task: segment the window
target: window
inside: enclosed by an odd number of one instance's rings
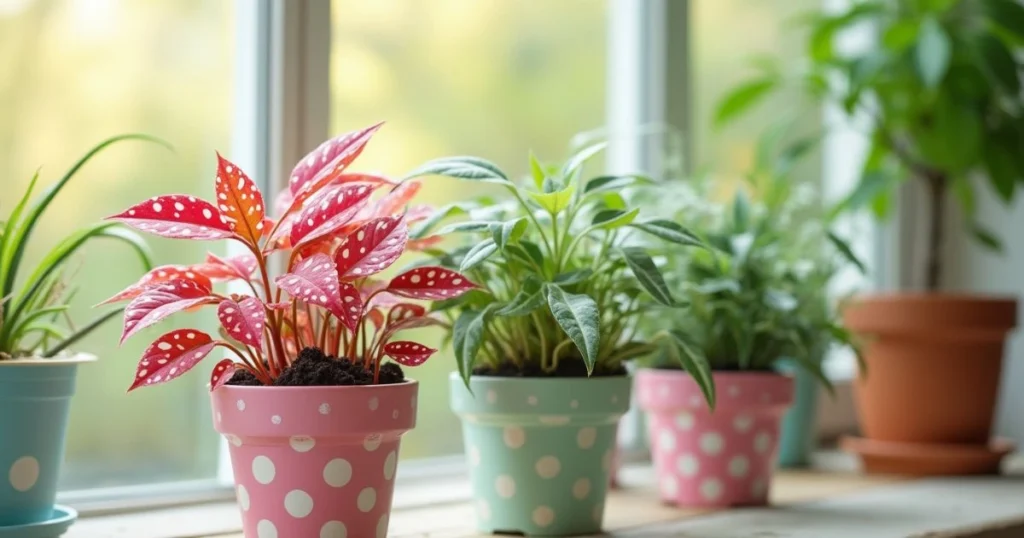
[[[29,257],[35,259],[77,227],[100,219],[149,196],[171,191],[208,196],[215,150],[230,150],[233,84],[233,3],[192,0],[137,2],[113,0],[0,1],[0,62],[6,74],[0,79],[0,178],[4,193],[21,192],[40,165],[42,187],[55,180],[85,151],[110,135],[138,131],[163,138],[175,145],[176,153],[135,141],[117,143],[87,165],[61,195],[37,230]],[[214,477],[217,469],[217,436],[210,426],[204,375],[125,396],[139,355],[156,333],[146,331],[118,347],[119,322],[115,319],[76,347],[97,355],[100,361],[81,367],[69,425],[62,491]],[[71,314],[80,322],[97,313],[92,307],[134,281],[142,274],[136,257],[119,246],[96,242],[84,255],[72,280],[82,284]],[[214,244],[150,239],[158,265],[202,258]],[[195,317],[210,324],[209,312]],[[195,320],[178,316],[177,324]]]
[[[528,173],[528,152],[532,150],[540,159],[559,160],[567,155],[572,135],[604,124],[605,100],[606,1],[602,0],[561,0],[557,2],[470,2],[463,0],[381,0],[373,2],[334,0],[332,4],[331,105],[330,132],[339,133],[384,120],[388,121],[358,161],[360,169],[379,170],[398,177],[427,159],[454,154],[474,154],[490,159],[515,176]],[[448,408],[447,376],[455,364],[448,349],[410,374],[423,384],[418,427],[403,438],[402,457],[407,459],[461,453],[460,424]],[[419,194],[418,201],[440,205],[473,193],[474,185],[430,177]],[[420,340],[429,345],[441,343],[436,331]]]

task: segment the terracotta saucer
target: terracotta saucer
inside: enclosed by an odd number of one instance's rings
[[[1001,460],[1015,449],[1015,445],[1009,440],[1002,438],[993,438],[988,445],[936,444],[922,444],[882,441],[845,435],[840,441],[840,445],[843,450],[858,455],[862,460],[864,472],[871,474],[892,474],[922,476],[977,475],[990,474],[999,474]]]

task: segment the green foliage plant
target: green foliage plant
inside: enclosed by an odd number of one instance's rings
[[[779,131],[770,131],[760,140],[755,167],[728,202],[714,203],[709,181],[671,182],[653,203],[663,210],[687,216],[694,232],[709,244],[710,248],[672,251],[665,271],[670,289],[681,290],[681,297],[689,306],[670,319],[646,318],[644,332],[668,331],[690,348],[693,355],[716,371],[776,371],[783,362],[795,363],[832,389],[822,369],[822,360],[833,345],[856,347],[851,334],[841,325],[829,286],[840,270],[854,266],[863,271],[863,266],[847,243],[829,229],[829,221],[810,185],[791,182],[789,175],[795,157],[807,151],[807,140],[799,140],[780,148]],[[676,369],[670,350],[648,356],[644,366]]]
[[[708,365],[666,330],[645,338],[638,335],[639,320],[646,316],[675,316],[686,305],[673,296],[655,260],[669,250],[703,247],[701,240],[676,221],[641,216],[640,207],[630,207],[619,191],[625,187],[650,184],[653,180],[641,175],[608,175],[585,178],[582,171],[586,162],[606,146],[603,142],[582,148],[561,165],[547,165],[530,155],[530,175],[517,183],[493,163],[476,157],[450,157],[431,161],[409,174],[407,178],[435,175],[496,184],[510,194],[505,200],[484,198],[451,204],[413,230],[413,238],[443,237],[456,232],[464,237],[463,246],[448,253],[437,252],[437,264],[459,270],[484,288],[436,305],[435,309],[445,312],[452,324],[450,334],[459,373],[467,384],[474,373],[513,376],[592,376],[626,374],[624,363],[658,350],[660,341],[673,350],[681,366],[693,375],[711,406],[715,401]],[[658,238],[658,248],[646,248],[638,237]]]
[[[857,186],[834,210],[853,210],[870,206],[878,218],[887,216],[896,188],[908,178],[919,181],[928,193],[929,212],[926,284],[934,292],[941,283],[941,256],[947,199],[951,193],[961,208],[972,236],[982,245],[1000,250],[999,238],[976,222],[975,177],[981,175],[1002,202],[1010,203],[1024,177],[1024,95],[1021,91],[1019,49],[1024,40],[1024,6],[1015,0],[872,0],[855,2],[839,13],[812,12],[800,19],[807,29],[806,56],[794,74],[780,68],[777,61],[759,62],[762,73],[734,88],[720,103],[716,117],[720,125],[741,114],[777,88],[795,85],[814,97],[835,105],[850,117],[867,117],[869,148]],[[856,27],[866,41],[862,46],[841,50],[837,39]]]
[[[139,235],[117,223],[96,223],[81,228],[59,242],[33,266],[24,257],[35,227],[40,223],[44,213],[59,193],[88,161],[114,143],[133,139],[163,143],[146,135],[128,134],[109,138],[88,151],[58,180],[33,200],[32,196],[39,178],[38,171],[7,216],[0,221],[0,361],[28,357],[53,357],[119,314],[121,309],[110,310],[77,327],[69,317],[68,310],[78,288],[68,285],[67,267],[69,262],[87,244],[96,239],[111,239],[124,244],[135,251],[146,269],[152,268],[150,249]]]

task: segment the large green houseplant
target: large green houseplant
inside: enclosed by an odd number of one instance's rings
[[[116,223],[98,223],[81,228],[56,244],[38,261],[28,260],[27,251],[34,232],[56,197],[89,160],[112,144],[127,139],[156,140],[142,135],[122,135],[107,140],[93,148],[74,164],[60,179],[33,199],[39,176],[37,172],[0,222],[0,439],[0,467],[6,479],[0,485],[0,532],[7,526],[14,533],[60,532],[76,519],[74,510],[54,504],[70,404],[78,366],[96,358],[87,354],[70,352],[74,344],[120,313],[122,309],[111,309],[79,327],[73,324],[68,314],[76,289],[67,273],[68,262],[86,245],[96,239],[111,239],[125,244],[136,252],[147,270],[151,266],[149,249],[138,235]]]
[[[589,534],[601,529],[608,475],[614,455],[616,423],[629,407],[630,379],[623,364],[653,351],[662,339],[702,387],[702,400],[714,404],[715,393],[707,369],[676,336],[666,332],[642,339],[637,331],[640,318],[654,314],[659,306],[670,317],[678,305],[649,251],[631,242],[636,233],[659,238],[659,248],[688,248],[701,242],[676,222],[643,217],[639,207],[629,207],[617,190],[648,179],[636,176],[603,176],[587,179],[582,171],[585,162],[605,145],[599,144],[586,147],[560,166],[548,166],[531,158],[531,175],[518,184],[494,164],[475,157],[452,157],[431,162],[410,175],[439,175],[498,184],[511,195],[504,201],[476,200],[453,205],[438,214],[462,218],[434,231],[439,222],[427,221],[413,234],[441,236],[457,232],[466,246],[437,259],[441,265],[460,270],[483,287],[436,307],[452,319],[452,340],[459,371],[451,375],[452,407],[462,418],[478,507],[479,529],[549,535]]]
[[[999,239],[977,221],[975,194],[983,182],[1004,202],[1011,202],[1024,172],[1024,105],[1016,53],[1024,36],[1024,7],[1012,0],[902,0],[857,2],[841,13],[813,13],[804,19],[808,31],[806,64],[794,77],[768,64],[766,71],[729,94],[717,112],[724,122],[790,81],[853,117],[865,117],[869,148],[857,187],[835,208],[840,211],[871,207],[877,216],[886,217],[899,189],[908,180],[917,184],[927,208],[925,271],[926,293],[875,294],[862,297],[845,312],[849,326],[870,338],[865,357],[872,376],[859,379],[856,389],[862,429],[868,440],[851,440],[848,446],[865,456],[869,469],[929,473],[993,471],[1005,448],[990,446],[991,425],[997,398],[1005,335],[1016,325],[1016,299],[941,293],[944,243],[950,197],[957,202],[971,235],[982,245],[999,249]],[[846,51],[837,45],[837,36],[855,30],[867,38],[861,47]]]

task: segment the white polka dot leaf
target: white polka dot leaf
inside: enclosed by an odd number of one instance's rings
[[[364,184],[343,184],[330,186],[310,197],[290,229],[290,245],[297,249],[303,245],[328,236],[338,231],[349,223],[366,204],[374,189],[372,185]]]
[[[382,122],[369,127],[344,134],[326,141],[321,144],[296,164],[289,177],[288,191],[299,203],[331,182],[340,174],[358,157],[372,137],[381,128]]]
[[[335,251],[334,260],[341,280],[350,281],[369,276],[382,271],[397,261],[402,254],[408,241],[408,229],[403,215],[371,219],[341,240]]]
[[[408,366],[418,366],[422,364],[434,354],[437,350],[418,343],[407,341],[397,341],[387,343],[384,347],[384,353],[389,357],[401,364]]]
[[[128,391],[132,391],[141,386],[163,383],[179,377],[191,369],[211,352],[218,344],[207,334],[194,329],[179,329],[163,335],[147,347],[137,367],[134,381]]]
[[[139,230],[164,237],[179,239],[210,240],[231,238],[235,235],[231,224],[216,206],[193,196],[181,195],[165,195],[155,197],[134,206],[122,213],[109,217]]]
[[[162,283],[178,280],[188,280],[203,288],[212,289],[212,279],[206,273],[196,270],[195,266],[179,265],[163,265],[154,268],[143,275],[140,280],[99,304],[108,304],[132,299],[142,294],[146,289]]]
[[[312,304],[324,307],[343,320],[347,319],[346,311],[361,314],[363,306],[361,298],[357,292],[354,296],[349,292],[344,297],[352,301],[343,302],[339,282],[337,270],[334,261],[328,256],[324,254],[315,254],[296,265],[291,272],[280,276],[276,280],[278,286],[296,298]]]
[[[211,373],[210,386],[211,391],[215,390],[229,381],[237,368],[235,362],[231,359],[225,358],[215,365]]]
[[[388,286],[387,291],[399,296],[416,299],[431,300],[444,300],[454,298],[478,286],[456,271],[436,266],[426,266],[412,269],[401,274],[392,279]]]
[[[266,213],[262,194],[255,183],[238,167],[217,153],[218,166],[215,182],[215,187],[218,207],[229,222],[233,231],[251,245],[257,245],[261,237],[265,231],[263,221]]]
[[[211,289],[191,280],[178,279],[156,285],[133,299],[124,309],[124,326],[121,338],[122,343],[137,332],[156,323],[173,314],[204,304],[211,304],[217,301],[213,295]]]
[[[218,319],[229,336],[241,343],[261,351],[263,346],[263,331],[266,321],[266,312],[263,303],[256,297],[248,297],[237,302],[230,299],[222,301],[218,307]]]

